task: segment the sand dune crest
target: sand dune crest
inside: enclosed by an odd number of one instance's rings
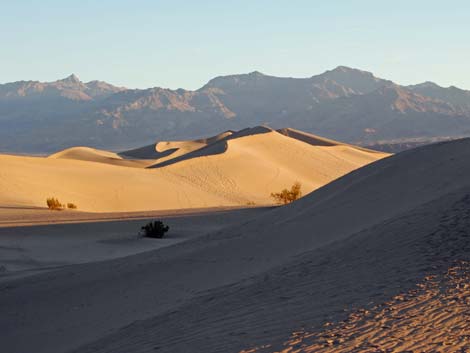
[[[64,202],[74,202],[81,210],[93,212],[132,211],[229,206],[240,206],[248,204],[268,205],[274,203],[269,194],[290,186],[296,181],[301,182],[305,194],[357,168],[388,155],[380,153],[368,152],[349,145],[325,146],[311,145],[279,133],[269,128],[260,126],[235,132],[229,131],[201,140],[164,142],[121,153],[116,153],[84,147],[70,148],[52,155],[47,158],[0,155],[0,161],[4,167],[0,181],[0,205],[15,205],[44,207],[46,198],[53,196]]]

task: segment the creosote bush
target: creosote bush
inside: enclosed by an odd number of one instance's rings
[[[46,202],[49,209],[52,210],[64,210],[65,208],[70,209],[77,209],[77,205],[73,203],[62,204],[57,198],[53,197],[49,198],[47,198]]]
[[[46,200],[47,205],[50,210],[60,210],[64,209],[64,205],[60,203],[60,202],[57,198],[51,197]]]
[[[301,184],[299,182],[295,182],[292,186],[290,190],[284,188],[281,192],[277,193],[271,193],[271,197],[273,197],[277,203],[282,204],[287,204],[292,202],[298,199],[302,196],[301,188]]]
[[[163,238],[165,233],[169,231],[169,226],[163,224],[163,222],[159,221],[153,221],[142,227],[141,228],[144,237],[155,238]]]

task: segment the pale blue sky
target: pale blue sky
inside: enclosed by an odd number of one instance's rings
[[[470,89],[470,0],[407,0],[328,0],[292,0],[288,1],[264,0],[217,1],[213,0],[184,1],[132,0],[0,0],[0,83],[26,79],[50,81],[75,73],[84,81],[97,79],[124,86],[142,88],[156,86],[193,89],[200,87],[211,78],[220,75],[258,71],[275,76],[308,77],[340,65],[360,68],[402,84],[417,83],[429,79],[445,86],[454,85]]]

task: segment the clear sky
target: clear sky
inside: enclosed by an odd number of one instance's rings
[[[317,0],[242,0],[238,1],[220,0],[171,1],[143,0],[0,0],[0,82],[34,79],[44,81],[51,81],[75,73],[84,81],[97,79],[133,88],[142,88],[155,86],[192,89],[199,88],[211,78],[220,75],[258,71],[275,76],[308,77],[340,65],[356,67],[402,84],[416,83],[431,80],[445,86],[452,85],[470,89],[470,1],[466,0]]]

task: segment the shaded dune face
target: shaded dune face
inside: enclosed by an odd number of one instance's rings
[[[308,143],[312,145],[321,146],[334,146],[339,144],[338,142],[331,140],[319,137],[312,134],[304,133],[300,131],[293,129],[286,128],[277,130],[280,133],[286,136],[288,136],[302,141]]]
[[[322,259],[314,260],[313,254],[305,256],[301,263],[283,267],[283,273],[270,286],[284,288],[282,295],[290,299],[290,307],[300,306],[298,314],[311,318],[294,320],[295,316],[288,308],[284,310],[284,322],[295,322],[290,334],[270,342],[261,340],[257,347],[242,349],[242,353],[257,352],[456,352],[466,351],[469,346],[468,302],[470,265],[468,230],[470,223],[470,188],[468,158],[469,139],[447,143],[443,143],[403,153],[361,169],[328,185],[293,205],[277,210],[278,222],[272,232],[282,233],[290,224],[296,224],[296,240],[309,247],[305,242],[310,227],[317,229],[310,239],[321,243],[337,241],[322,251]],[[362,303],[336,322],[330,319],[343,316],[336,313],[350,308],[351,304]],[[315,297],[328,303],[330,314],[313,302]],[[336,273],[325,280],[321,265],[322,260],[330,269],[324,271]],[[333,218],[342,220],[348,230],[333,224]],[[314,215],[320,211],[326,221],[320,222]],[[375,195],[367,201],[357,195]],[[329,319],[318,319],[320,313]],[[324,295],[331,295],[333,299],[324,299]],[[384,293],[396,293],[389,298]],[[349,283],[351,275],[355,285]],[[380,267],[379,271],[369,266]],[[359,227],[355,219],[360,219]],[[343,206],[330,207],[334,204]]]
[[[206,236],[190,252],[193,262],[174,258],[165,261],[166,269],[152,271],[152,275],[168,279],[167,268],[177,268],[178,276],[173,273],[171,281],[189,271],[188,280],[194,286],[210,282],[203,291],[174,310],[165,310],[83,347],[76,352],[127,352],[130,343],[134,352],[146,352],[150,347],[161,352],[314,352],[323,350],[329,352],[410,352],[458,352],[467,349],[468,280],[470,253],[468,230],[470,226],[470,167],[468,163],[470,152],[470,138],[426,147],[399,154],[368,165],[330,183],[292,204],[271,210],[246,222]],[[211,269],[215,275],[206,276]]]
[[[177,163],[182,162],[189,159],[203,157],[213,156],[227,152],[228,145],[226,140],[221,140],[223,141],[218,141],[214,143],[189,152],[161,162],[156,162],[158,163],[149,167],[152,168],[159,168],[171,165]]]
[[[276,131],[284,135],[304,142],[316,146],[334,146],[343,145],[352,147],[358,150],[361,150],[366,152],[377,153],[382,153],[377,151],[361,147],[343,143],[330,139],[325,138],[309,133],[290,128],[284,128]]]
[[[470,190],[468,186],[456,193],[452,193],[381,224],[368,231],[365,239],[363,234],[352,237],[338,247],[353,250],[352,256],[339,259],[329,267],[348,267],[349,275],[362,271],[362,263],[367,263],[366,255],[379,259],[375,265],[380,267],[387,280],[375,276],[380,275],[373,269],[366,270],[364,278],[355,278],[355,285],[366,295],[358,300],[351,300],[352,294],[343,298],[343,315],[333,314],[338,309],[331,306],[331,312],[324,320],[310,319],[311,325],[305,323],[283,339],[241,350],[240,353],[297,352],[464,352],[470,347],[470,308],[469,304],[470,292],[470,244],[468,240],[468,228],[470,224]],[[343,286],[336,289],[335,297],[341,297],[343,291],[348,292],[347,283],[342,283],[348,274],[342,274],[342,278],[333,278],[329,282],[338,282]],[[298,290],[307,288],[302,277]],[[308,272],[307,264],[304,258],[303,267],[299,271]],[[315,304],[306,305],[305,311],[312,310]],[[363,304],[351,307],[350,302]],[[328,283],[321,290],[328,291]],[[343,317],[336,321],[331,318]],[[288,289],[287,294],[296,289]],[[315,280],[320,284],[320,277]]]
[[[266,133],[273,132],[272,129],[261,126],[260,127],[250,128],[244,129],[234,133],[224,133],[208,139],[204,140],[195,140],[198,141],[204,141],[206,145],[198,149],[194,149],[187,153],[157,164],[151,167],[162,167],[183,161],[188,159],[207,156],[221,154],[227,151],[228,147],[228,141],[234,139]]]
[[[285,353],[296,352],[300,353],[333,352],[343,353],[358,352],[465,352],[470,346],[470,324],[468,319],[470,312],[469,298],[470,294],[470,263],[466,261],[460,261],[450,267],[443,273],[425,276],[422,281],[416,284],[416,288],[392,297],[389,301],[367,308],[356,309],[348,315],[346,319],[336,323],[326,321],[322,330],[310,331],[303,329],[292,333],[290,337],[279,347],[274,348],[269,344],[240,351],[240,353],[265,353],[272,352]]]
[[[225,132],[208,138],[186,141],[165,141],[135,149],[118,153],[124,158],[142,159],[151,160],[158,160],[158,164],[171,159],[174,159],[183,155],[187,154],[216,143],[219,141],[224,139],[232,134],[232,131],[227,131]]]
[[[165,141],[128,151],[117,153],[84,147],[73,147],[44,158],[0,155],[6,172],[0,184],[0,205],[44,206],[46,198],[54,196],[63,202],[74,202],[80,210],[96,212],[132,211],[229,206],[244,206],[248,204],[267,205],[274,204],[270,194],[289,187],[296,181],[301,182],[303,195],[355,169],[389,155],[372,152],[337,142],[328,146],[306,143],[296,135],[288,136],[262,126],[236,131],[229,131],[204,139],[185,141]]]
[[[143,147],[132,150],[121,152],[119,154],[122,158],[135,159],[158,159],[166,157],[172,154],[178,150],[178,148],[171,148],[161,151],[157,150],[158,145],[152,144]]]

